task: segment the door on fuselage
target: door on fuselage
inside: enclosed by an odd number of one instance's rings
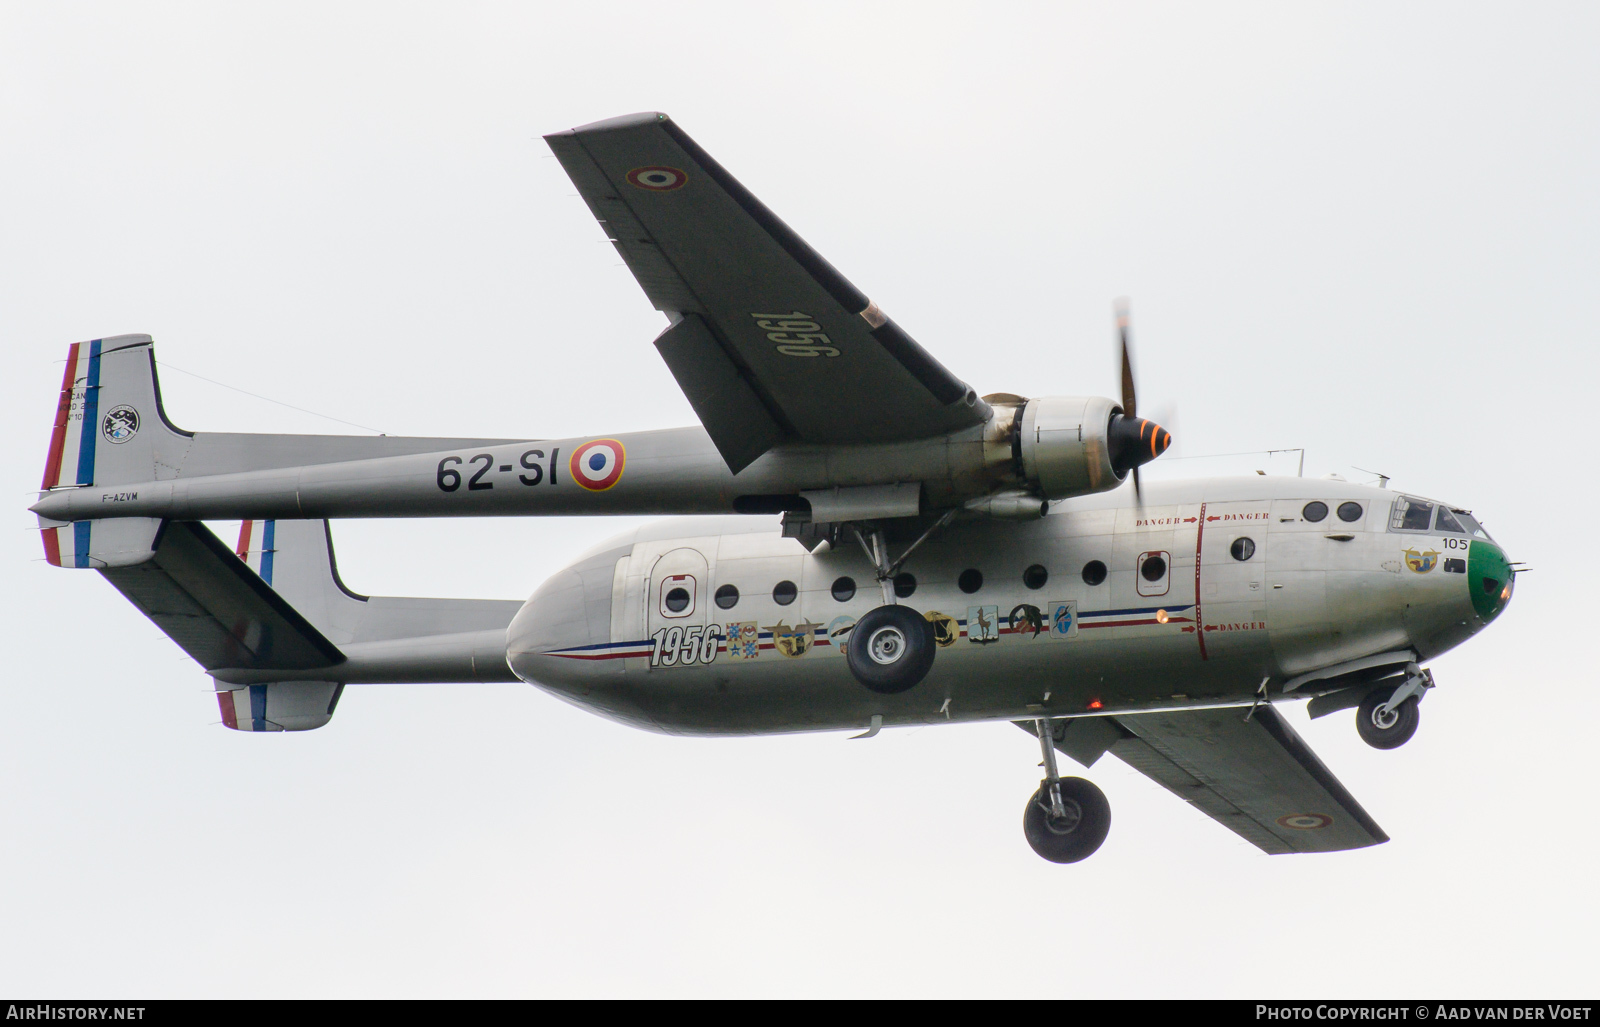
[[[1266,573],[1270,504],[1269,500],[1237,502],[1209,502],[1205,504],[1196,620],[1207,659],[1223,659],[1266,647],[1267,601]]]
[[[644,598],[646,604],[645,619],[653,645],[650,666],[654,668],[714,663],[721,638],[715,624],[708,625],[711,597],[708,593],[709,571],[706,557],[695,548],[681,547],[669,551],[658,558],[653,566]]]

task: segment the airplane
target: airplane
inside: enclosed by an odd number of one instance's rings
[[[151,337],[125,334],[70,346],[36,512],[48,563],[96,570],[211,675],[224,725],[246,732],[309,730],[329,723],[349,683],[525,681],[585,710],[646,730],[692,736],[855,730],[862,739],[891,727],[1011,720],[1037,738],[1045,775],[1024,808],[1024,837],[1043,859],[1072,864],[1096,852],[1110,831],[1110,803],[1089,779],[1061,774],[1057,753],[1089,768],[1109,752],[1267,853],[1343,851],[1389,840],[1275,707],[1304,699],[1313,718],[1353,708],[1360,738],[1383,750],[1409,741],[1435,679],[1423,665],[1481,631],[1508,606],[1518,568],[1466,507],[1344,480],[1262,476],[1141,483],[1138,469],[1166,451],[1172,435],[1138,413],[1125,310],[1119,311],[1121,397],[980,395],[932,356],[664,114],[644,112],[545,137],[597,221],[669,325],[653,343],[702,423],[694,427],[590,437],[511,439],[193,433],[173,426],[162,406]],[[669,516],[598,544],[540,585],[526,602],[364,596],[340,581],[327,522],[336,518],[626,514]],[[230,549],[203,521],[240,519],[239,542]]]

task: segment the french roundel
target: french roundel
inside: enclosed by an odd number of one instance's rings
[[[623,474],[626,458],[625,449],[621,443],[612,439],[591,440],[578,447],[571,456],[569,466],[572,479],[583,488],[592,491],[604,491],[614,486]]]
[[[1289,814],[1277,819],[1277,823],[1287,828],[1298,830],[1316,830],[1324,828],[1334,823],[1332,818],[1324,814],[1312,813]]]
[[[662,166],[648,166],[635,169],[627,173],[626,177],[629,182],[639,188],[654,191],[670,191],[681,187],[687,183],[688,177],[685,172],[674,168]]]

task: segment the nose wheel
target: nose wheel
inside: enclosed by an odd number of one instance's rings
[[[1047,719],[1034,722],[1043,753],[1046,776],[1025,807],[1023,827],[1028,843],[1039,856],[1054,863],[1073,863],[1083,860],[1098,850],[1109,832],[1111,815],[1109,803],[1102,791],[1089,780],[1074,777],[1060,778],[1057,771],[1051,724]]]
[[[1420,724],[1419,704],[1427,689],[1434,687],[1431,672],[1422,670],[1410,663],[1406,682],[1394,689],[1381,688],[1368,694],[1358,706],[1356,724],[1359,736],[1370,746],[1385,750],[1397,748],[1411,739]]]

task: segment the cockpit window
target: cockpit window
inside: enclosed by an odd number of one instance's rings
[[[1442,506],[1438,508],[1436,523],[1436,531],[1463,534],[1467,533],[1449,509]]]
[[[1409,497],[1402,497],[1396,500],[1390,526],[1391,530],[1410,531],[1428,531],[1432,523],[1434,504]]]
[[[1451,510],[1456,519],[1462,526],[1464,531],[1474,537],[1492,541],[1490,536],[1468,511],[1462,510]]]

